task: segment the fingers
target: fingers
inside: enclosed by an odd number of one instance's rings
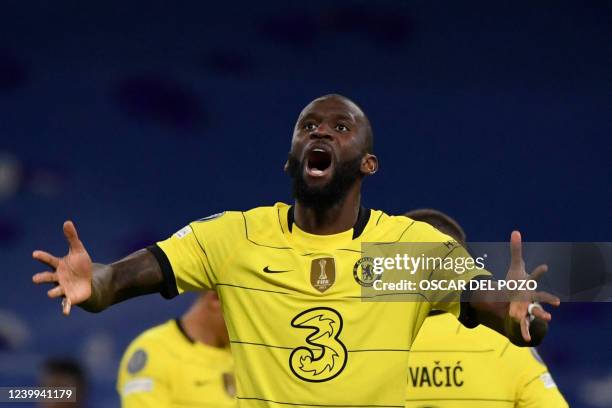
[[[65,292],[63,287],[58,285],[47,292],[48,298],[54,298],[63,297],[62,304],[62,313],[66,316],[70,314],[71,308],[71,303],[70,299],[65,297]],[[35,275],[33,279],[36,283],[49,282],[57,282],[56,274],[49,272],[43,272]]]
[[[521,268],[523,264],[522,251],[522,246],[521,235],[519,231],[513,231],[511,235],[510,243],[511,259],[511,267]]]
[[[560,299],[556,296],[544,291],[538,291],[540,292],[535,292],[532,297],[532,300],[537,302],[546,303],[547,303],[556,307],[560,305]]]
[[[36,274],[32,277],[32,281],[37,284],[58,282],[58,278],[57,274],[49,271],[45,271],[45,272],[38,273]]]
[[[33,258],[41,262],[46,264],[54,269],[56,269],[59,263],[59,259],[56,257],[44,251],[38,250],[37,250],[32,253]]]
[[[83,245],[79,239],[76,229],[72,221],[66,221],[63,225],[64,234],[68,242],[69,246],[71,250],[78,250],[83,249]]]
[[[544,274],[548,271],[548,267],[546,264],[542,264],[535,268],[530,275],[530,279],[537,280]]]
[[[57,298],[65,295],[64,288],[61,286],[57,286],[52,289],[50,289],[47,293],[49,298]]]
[[[539,306],[537,307],[532,308],[532,312],[531,315],[536,318],[538,318],[547,322],[549,322],[550,321],[552,317],[550,313],[546,312],[544,309]]]
[[[520,323],[521,333],[524,340],[529,343],[531,341],[531,337],[529,331],[529,321],[527,317],[523,317],[522,319],[521,317]]]
[[[69,298],[64,298],[62,301],[62,313],[66,316],[68,316],[70,314],[71,306],[71,302]]]

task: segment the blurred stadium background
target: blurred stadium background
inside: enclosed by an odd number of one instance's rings
[[[289,183],[282,171],[295,119],[302,106],[321,93],[340,92],[359,102],[372,119],[382,171],[366,183],[365,205],[397,214],[416,207],[434,207],[459,219],[472,241],[505,241],[513,228],[520,228],[528,241],[610,241],[612,190],[612,3],[608,1],[429,2],[424,0],[405,2],[325,1],[295,2],[89,2],[5,1],[0,5],[0,251],[2,284],[0,288],[0,385],[36,385],[39,365],[47,356],[74,356],[87,368],[91,382],[90,407],[117,406],[114,381],[119,357],[128,342],[142,330],[181,313],[193,297],[164,301],[159,295],[138,299],[93,316],[78,310],[68,319],[61,317],[59,303],[47,300],[44,289],[30,284],[31,275],[42,269],[30,258],[32,249],[40,247],[64,254],[65,246],[60,226],[67,217],[74,220],[95,261],[108,262],[169,235],[189,221],[226,209],[243,209],[290,199]],[[564,304],[554,315],[550,333],[540,351],[572,407],[612,407],[612,303]]]

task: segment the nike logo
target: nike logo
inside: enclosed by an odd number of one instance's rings
[[[200,386],[206,385],[206,384],[210,383],[210,380],[207,381],[197,380],[194,383],[194,385],[199,387]]]
[[[267,266],[263,268],[263,271],[266,273],[283,273],[293,271],[291,270],[271,270],[270,271],[269,266]]]

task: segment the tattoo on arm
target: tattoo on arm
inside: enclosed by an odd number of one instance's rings
[[[163,283],[163,277],[161,269],[155,257],[147,249],[142,249],[118,261],[108,265],[102,264],[93,264],[92,295],[87,301],[80,305],[84,309],[91,312],[99,312],[114,304],[133,297],[159,292]]]

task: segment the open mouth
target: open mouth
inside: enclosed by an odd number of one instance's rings
[[[306,170],[309,175],[313,177],[321,177],[328,173],[331,168],[332,164],[332,157],[331,153],[321,148],[315,148],[307,153],[306,160]]]

